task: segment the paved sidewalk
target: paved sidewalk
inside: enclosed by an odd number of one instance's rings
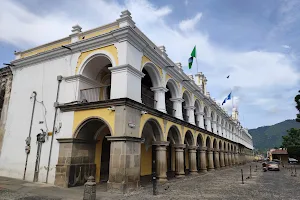
[[[75,187],[71,188],[62,188],[47,184],[43,183],[37,183],[29,182],[21,180],[9,178],[0,176],[0,200],[40,200],[82,200],[83,196],[84,186]],[[97,187],[97,199],[118,199],[124,196],[121,194],[113,194],[105,191],[104,187],[99,185]]]

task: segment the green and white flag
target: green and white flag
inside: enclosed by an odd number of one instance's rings
[[[191,56],[188,60],[189,69],[191,69],[193,62],[193,58],[196,58],[196,46],[195,46],[192,51],[191,54]]]

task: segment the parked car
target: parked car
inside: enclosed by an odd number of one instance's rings
[[[298,160],[293,158],[288,158],[288,163],[294,164],[298,163]]]
[[[267,167],[267,168],[270,172],[272,170],[276,171],[280,171],[279,166],[279,164],[277,162],[272,161],[268,162]]]
[[[277,159],[272,159],[272,161],[277,162],[279,165],[281,161]]]

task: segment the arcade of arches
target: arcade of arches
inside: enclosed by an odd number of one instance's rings
[[[84,184],[88,176],[95,175],[97,183],[108,182],[108,188],[126,190],[126,188],[137,188],[143,180],[149,180],[154,169],[158,180],[163,182],[174,177],[182,177],[188,174],[194,174],[233,165],[245,163],[249,158],[246,157],[243,147],[238,144],[227,141],[199,132],[193,132],[190,130],[183,132],[179,130],[177,125],[171,125],[167,131],[167,137],[164,136],[163,129],[158,121],[153,118],[149,118],[144,124],[142,130],[141,137],[117,136],[112,136],[110,127],[105,121],[99,118],[92,117],[85,120],[78,126],[72,139],[58,139],[60,146],[59,158],[56,170],[56,177],[55,184],[66,187],[70,187]],[[128,184],[124,187],[124,182]],[[122,173],[125,169],[126,174]]]

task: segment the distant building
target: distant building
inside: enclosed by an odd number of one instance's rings
[[[83,32],[79,25],[74,26],[71,34],[59,40],[21,52],[16,52],[16,59],[12,61],[13,83],[7,120],[0,159],[0,175],[40,182],[46,182],[60,186],[69,187],[84,184],[89,176],[94,175],[98,183],[107,182],[108,189],[128,190],[139,186],[141,177],[152,177],[152,163],[156,163],[157,181],[167,181],[168,176],[185,177],[185,172],[195,174],[199,171],[204,172],[217,168],[244,163],[253,159],[253,144],[252,137],[239,121],[236,108],[231,116],[212,98],[207,90],[207,79],[202,72],[189,76],[184,73],[181,63],[175,63],[168,56],[164,46],[157,46],[143,33],[137,28],[129,11],[123,11],[119,19],[109,24]],[[36,102],[34,115],[31,127],[31,118],[34,102]],[[43,134],[47,133],[44,144]],[[36,95],[37,101],[34,101],[33,95]]]
[[[288,155],[287,149],[283,148],[278,148],[280,149],[270,149],[268,152],[268,158],[271,160],[276,159],[280,160],[285,163],[289,162],[288,161],[289,156]]]

